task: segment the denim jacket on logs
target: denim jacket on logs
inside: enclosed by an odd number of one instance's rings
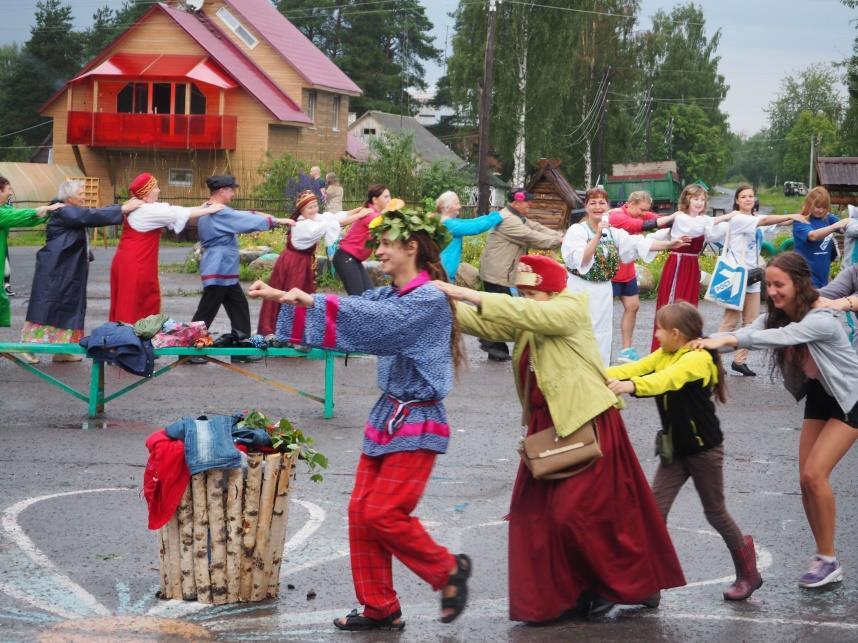
[[[212,469],[231,469],[240,467],[242,462],[241,453],[234,447],[232,429],[242,418],[241,413],[230,416],[221,415],[215,416],[184,417],[166,427],[167,435],[172,439],[184,441],[185,459],[191,475]]]

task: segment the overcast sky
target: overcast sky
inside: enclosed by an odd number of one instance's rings
[[[766,125],[766,116],[763,110],[778,90],[782,78],[811,64],[849,58],[857,27],[852,21],[858,18],[858,11],[844,7],[838,0],[701,0],[709,34],[720,28],[722,35],[719,51],[721,58],[720,70],[731,88],[722,107],[728,114],[733,131],[752,134]],[[0,33],[0,44],[26,41],[32,24],[36,0],[2,0],[5,27]],[[435,26],[434,33],[437,48],[443,49],[449,38],[453,21],[447,16],[458,4],[458,0],[420,0],[427,8],[427,14]],[[106,4],[115,7],[121,6],[123,0],[72,0],[77,26],[87,27],[96,8]],[[641,29],[650,27],[650,17],[659,9],[669,10],[678,3],[674,0],[641,0]],[[427,80],[432,84],[443,72],[442,66],[432,65],[427,71]],[[570,0],[570,7],[578,3]]]

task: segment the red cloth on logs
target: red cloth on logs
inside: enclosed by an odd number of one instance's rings
[[[143,493],[149,508],[149,530],[157,530],[167,523],[176,511],[190,480],[190,474],[185,461],[184,444],[183,440],[171,440],[164,429],[150,435],[146,442],[146,446],[150,453],[144,473]]]
[[[510,619],[515,621],[540,622],[554,619],[574,607],[581,594],[588,591],[602,598],[623,604],[637,604],[662,589],[685,585],[685,580],[664,521],[629,440],[619,411],[612,407],[596,418],[603,457],[581,474],[562,480],[535,480],[524,465],[520,465],[512,496],[509,519],[509,595]],[[534,381],[531,387],[531,416],[527,434],[549,429],[553,424],[544,396]],[[526,348],[518,366],[523,382],[528,368],[528,352]]]

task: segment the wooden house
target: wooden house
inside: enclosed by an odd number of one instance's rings
[[[571,218],[573,209],[583,208],[583,202],[572,185],[560,170],[560,161],[556,159],[541,159],[538,163],[537,170],[526,187],[527,191],[533,194],[534,198],[530,206],[530,218],[550,228],[557,230],[565,230],[572,223]]]
[[[412,137],[415,154],[421,163],[428,165],[438,162],[445,162],[453,164],[459,170],[468,164],[428,130],[414,117],[377,111],[368,111],[359,117],[349,125],[349,132],[367,146],[372,139],[386,135]]]
[[[826,188],[831,195],[832,204],[841,206],[850,205],[858,205],[858,157],[817,157],[816,162],[816,168],[818,184]]]
[[[267,0],[197,0],[195,12],[177,0],[155,4],[59,90],[40,110],[42,115],[53,118],[53,163],[78,165],[88,176],[100,177],[102,203],[112,202],[115,195],[126,194],[129,181],[140,171],[152,172],[159,180],[164,197],[205,194],[205,177],[218,173],[233,173],[246,190],[261,179],[258,169],[269,155],[275,159],[286,153],[311,165],[342,158],[346,152],[349,99],[361,90]]]

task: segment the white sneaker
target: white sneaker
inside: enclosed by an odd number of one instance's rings
[[[31,365],[40,364],[40,359],[37,355],[30,353],[23,353],[23,352],[16,355],[26,362]]]

